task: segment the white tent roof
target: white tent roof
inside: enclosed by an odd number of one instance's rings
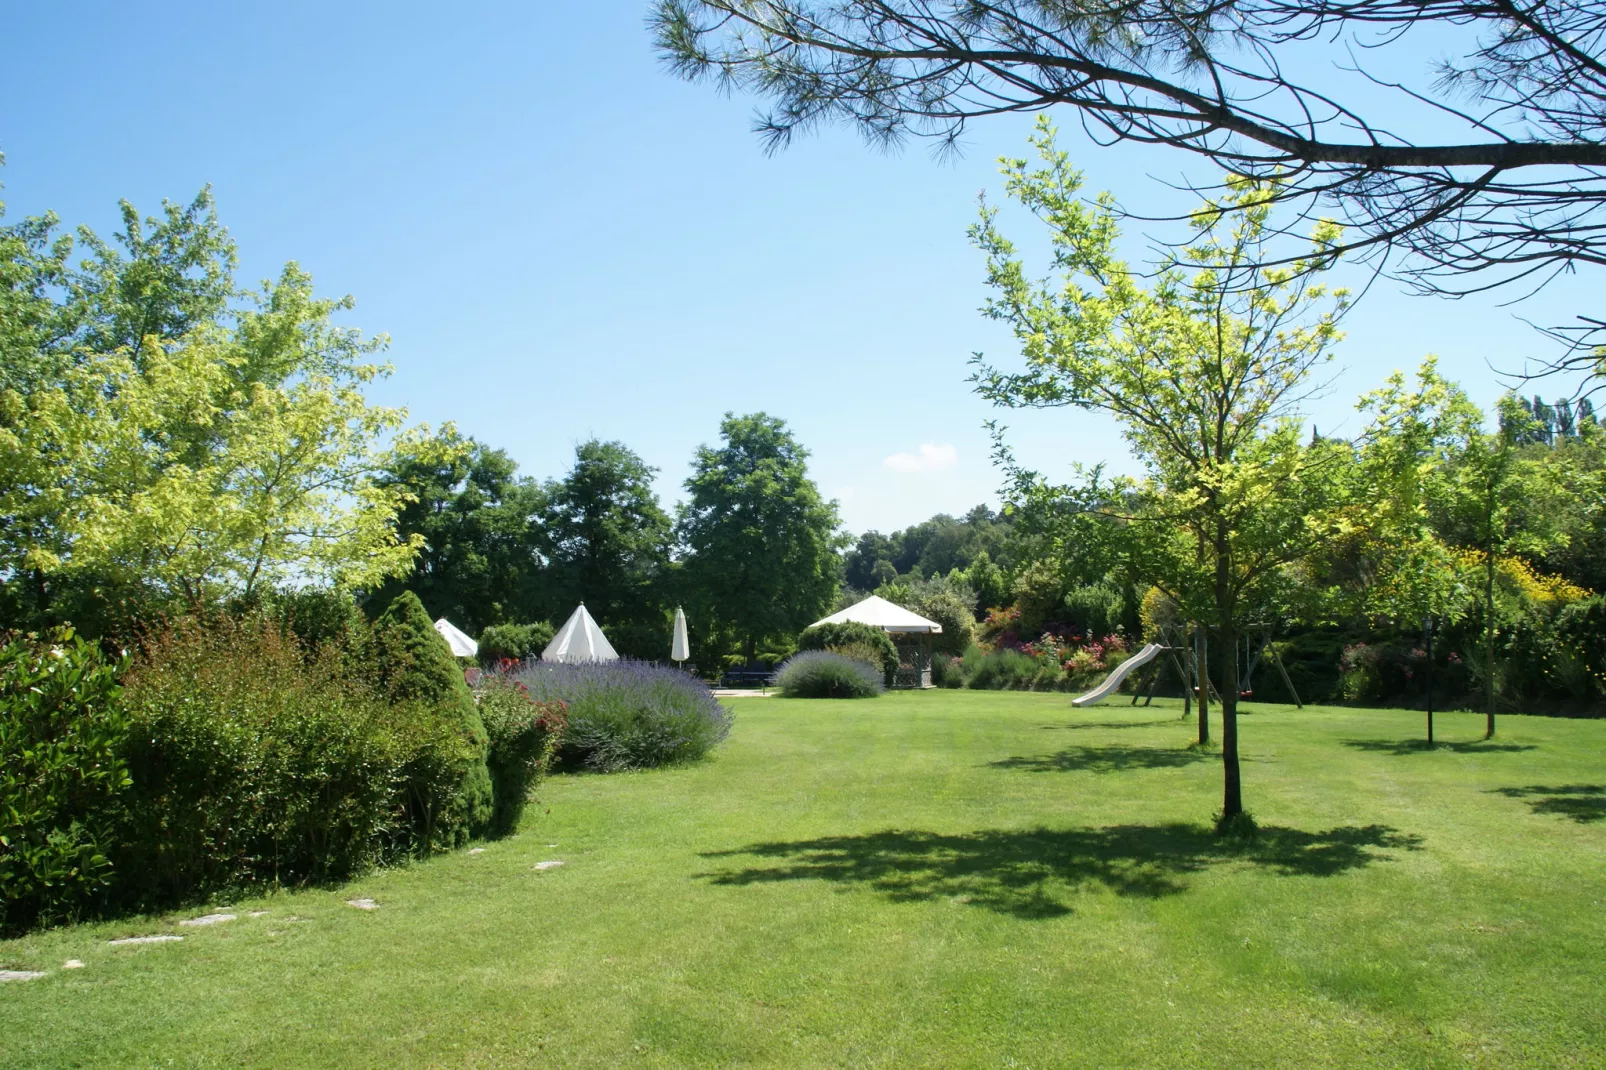
[[[578,662],[618,660],[619,656],[589,613],[581,603],[543,651],[541,657],[544,662]]]
[[[436,631],[445,639],[455,656],[462,657],[473,657],[477,655],[477,642],[452,624],[443,617],[437,620],[434,625]]]
[[[934,634],[943,632],[941,625],[918,615],[882,598],[873,595],[858,603],[816,622],[815,626],[830,623],[853,622],[866,624],[894,633],[923,633]]]

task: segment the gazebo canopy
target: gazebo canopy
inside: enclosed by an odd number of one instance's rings
[[[454,656],[461,657],[473,657],[477,655],[477,642],[452,624],[444,617],[437,620],[434,625],[435,630],[446,640]]]
[[[619,656],[589,613],[582,602],[543,651],[540,660],[547,662],[594,662],[618,660]]]
[[[937,634],[943,632],[940,624],[922,617],[882,598],[873,595],[858,603],[816,622],[814,626],[830,623],[855,622],[877,627],[889,633],[912,634]]]

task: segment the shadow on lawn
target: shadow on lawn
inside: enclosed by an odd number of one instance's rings
[[[1197,748],[1178,749],[1157,747],[1137,747],[1120,744],[1101,746],[1074,746],[1051,755],[1035,756],[1016,756],[987,763],[988,767],[1034,772],[1062,772],[1083,771],[1106,773],[1138,769],[1178,768],[1214,758],[1211,753]]]
[[[1223,839],[1202,826],[1174,823],[1082,829],[991,830],[960,834],[897,830],[801,841],[760,843],[734,850],[704,853],[707,858],[749,857],[772,860],[775,864],[698,875],[716,885],[739,886],[787,881],[819,880],[866,885],[897,902],[951,899],[1026,919],[1056,918],[1073,912],[1062,895],[1084,885],[1101,885],[1122,896],[1163,897],[1186,891],[1182,878],[1214,865],[1236,863],[1265,867],[1280,875],[1326,877],[1359,868],[1385,857],[1377,849],[1419,849],[1420,838],[1379,825],[1338,827],[1317,833],[1267,826],[1251,841]]]
[[[1390,754],[1399,756],[1437,751],[1466,754],[1519,752],[1537,749],[1535,745],[1499,743],[1483,741],[1461,742],[1437,742],[1430,745],[1424,740],[1349,739],[1341,741],[1345,746],[1369,752]]]
[[[1606,820],[1606,785],[1578,785],[1550,786],[1537,785],[1525,787],[1492,788],[1492,792],[1527,801],[1533,813],[1562,815],[1582,824]]]

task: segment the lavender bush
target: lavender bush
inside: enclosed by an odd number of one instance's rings
[[[520,667],[513,675],[537,702],[560,700],[568,705],[568,720],[558,753],[558,763],[565,768],[585,768],[603,772],[652,767],[698,760],[728,735],[732,716],[703,682],[679,670],[638,661],[622,660],[613,662],[572,664],[533,662]]]
[[[807,698],[851,698],[872,697],[883,693],[882,673],[867,662],[856,660],[830,651],[808,650],[794,655],[780,666],[774,677],[774,684],[786,697]]]

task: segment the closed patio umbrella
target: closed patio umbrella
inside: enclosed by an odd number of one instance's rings
[[[686,618],[682,608],[677,607],[673,627],[671,659],[678,663],[683,662],[689,657],[689,644]]]

